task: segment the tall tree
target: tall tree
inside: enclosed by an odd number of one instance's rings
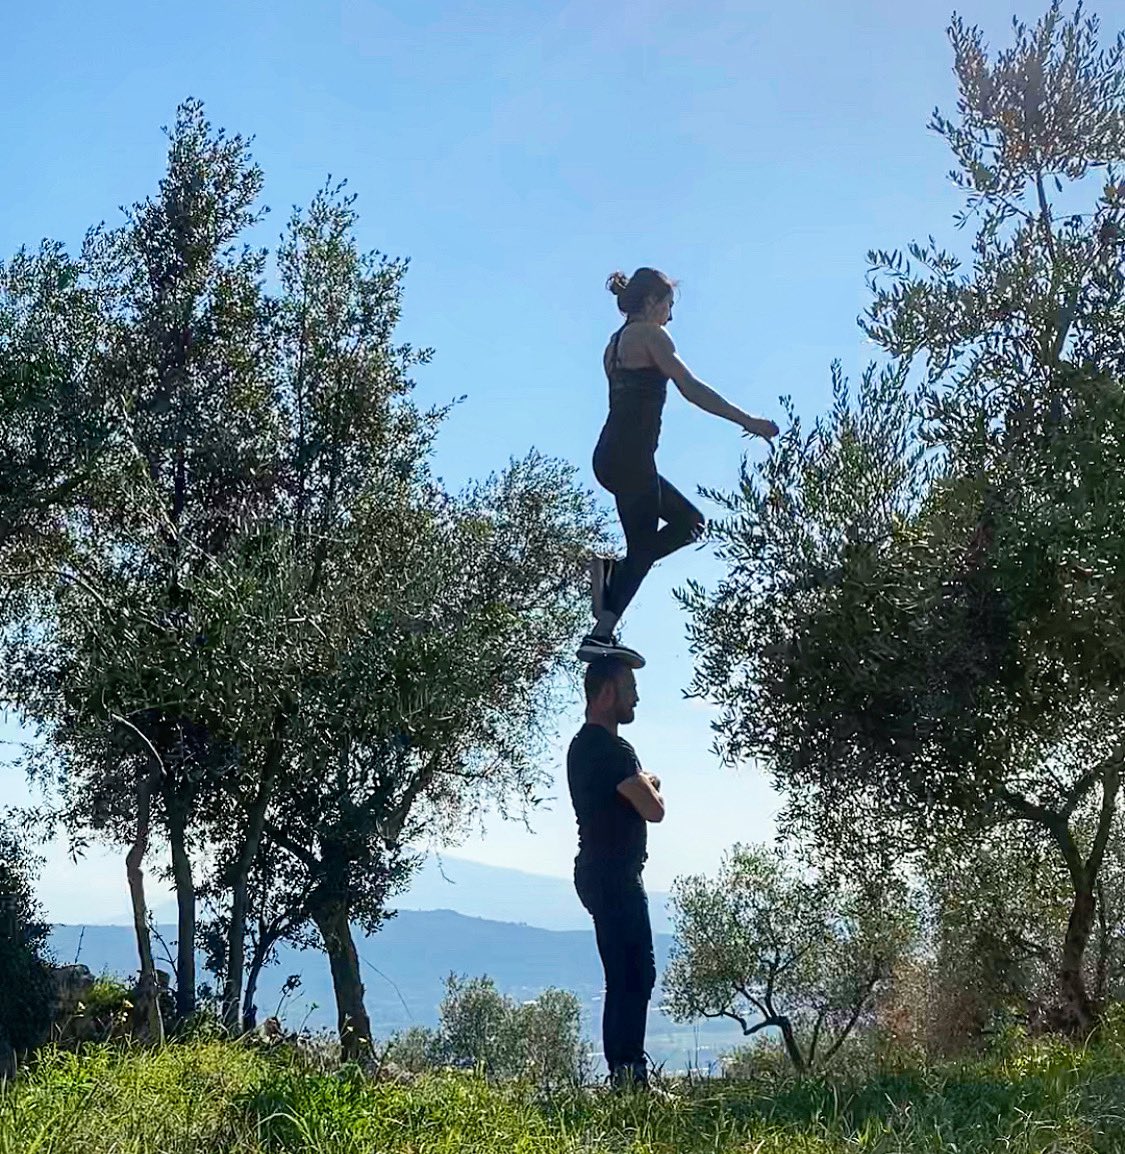
[[[106,482],[78,545],[82,570],[91,578],[65,590],[38,620],[26,614],[19,634],[17,702],[48,731],[65,773],[67,821],[75,832],[96,829],[131,846],[128,868],[142,966],[141,990],[156,995],[140,866],[154,831],[162,830],[171,845],[180,919],[178,999],[184,1014],[194,1006],[194,885],[187,847],[202,777],[227,773],[232,732],[244,736],[248,721],[229,691],[241,655],[228,644],[233,628],[246,621],[238,578],[225,553],[274,482],[276,443],[271,381],[260,364],[270,313],[261,291],[264,255],[238,246],[241,235],[259,219],[260,171],[250,162],[246,141],[212,130],[197,102],[181,106],[169,135],[168,167],[156,195],[132,207],[121,228],[91,232],[71,271],[93,314],[91,346],[82,368],[95,382],[86,392],[120,398],[110,441],[120,467]]]
[[[136,205],[120,229],[94,235],[83,254],[81,281],[97,288],[99,378],[126,397],[113,443],[124,465],[82,541],[82,559],[97,579],[71,589],[38,618],[25,617],[13,638],[15,698],[50,738],[40,768],[58,771],[68,826],[78,841],[91,833],[125,846],[143,980],[155,1013],[155,980],[142,866],[152,842],[167,841],[179,908],[178,1009],[193,1009],[199,850],[206,848],[216,867],[203,881],[218,918],[224,1018],[232,1028],[250,1015],[256,977],[276,942],[316,926],[329,952],[346,1036],[369,1039],[349,920],[375,928],[407,865],[406,840],[492,798],[531,797],[538,770],[533,751],[561,658],[582,624],[580,565],[601,521],[569,470],[534,455],[462,494],[448,494],[430,473],[427,461],[444,410],[422,410],[412,402],[410,371],[430,354],[396,342],[407,263],[359,248],[354,200],[340,185],[327,187],[289,221],[276,252],[276,292],[265,290],[266,254],[241,245],[262,214],[256,203],[262,180],[243,139],[212,130],[198,104],[187,103],[171,129],[167,172],[156,196]]]
[[[389,565],[395,541],[402,552],[397,567],[382,573],[391,593],[387,608],[368,601],[366,623],[306,697],[308,721],[292,731],[294,768],[277,791],[266,825],[271,847],[287,855],[299,881],[287,890],[302,903],[289,908],[287,922],[294,932],[310,921],[317,927],[331,961],[341,1037],[346,1054],[359,1057],[372,1041],[351,922],[372,933],[380,924],[411,863],[408,846],[455,835],[485,802],[530,804],[542,779],[542,756],[563,658],[574,643],[585,615],[580,578],[582,559],[600,524],[590,498],[574,487],[572,471],[533,454],[455,500],[436,494],[403,510],[398,524],[378,531],[365,520],[357,521],[351,557],[365,557],[361,541],[388,541],[381,563]],[[376,514],[384,522],[392,510],[383,502]]]
[[[731,516],[717,533],[731,571],[713,596],[696,586],[686,592],[701,661],[694,686],[723,704],[720,743],[729,756],[767,756],[793,799],[793,812],[837,850],[917,845],[1012,822],[1034,825],[1049,840],[1070,881],[1071,905],[1057,965],[1061,1027],[1085,1030],[1098,1012],[1086,985],[1085,953],[1096,919],[1098,879],[1121,807],[1125,714],[1122,708],[1125,529],[1125,399],[1121,388],[1125,279],[1121,241],[1125,210],[1114,168],[1125,151],[1125,39],[1100,49],[1097,23],[1078,12],[1065,21],[1056,3],[1034,29],[1015,23],[1013,46],[990,60],[980,32],[955,19],[950,31],[960,89],[957,122],[935,115],[933,126],[951,145],[975,238],[964,259],[929,242],[900,253],[872,253],[874,297],[863,327],[892,357],[887,369],[866,373],[854,405],[839,375],[834,408],[806,437],[795,421],[775,455],[724,499]]]

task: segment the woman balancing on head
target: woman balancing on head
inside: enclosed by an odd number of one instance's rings
[[[606,283],[627,320],[611,339],[603,357],[609,384],[609,414],[594,452],[593,467],[598,482],[614,496],[628,548],[623,562],[597,557],[591,563],[592,595],[596,626],[581,645],[577,655],[588,662],[606,655],[620,657],[636,669],[644,665],[644,657],[619,642],[614,633],[617,623],[655,562],[701,537],[704,516],[657,471],[655,459],[668,380],[673,380],[685,398],[705,411],[739,424],[745,432],[769,439],[777,435],[778,427],[771,421],[749,416],[695,377],[678,355],[665,327],[671,319],[675,285],[666,275],[652,268],[639,268],[631,278],[615,272]]]

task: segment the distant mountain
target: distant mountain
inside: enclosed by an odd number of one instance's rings
[[[393,901],[402,910],[448,909],[465,915],[555,930],[587,930],[590,926],[589,918],[577,899],[570,879],[483,864],[452,855],[435,856],[430,854],[413,877],[409,889]],[[671,924],[668,912],[668,895],[660,892],[649,892],[650,915],[655,932],[671,932]],[[152,916],[159,922],[175,922],[176,916],[175,900],[160,896],[151,902]],[[99,917],[99,924],[131,925],[133,920],[125,897],[119,914]]]
[[[591,930],[560,931],[465,916],[449,910],[418,911],[402,909],[376,936],[357,939],[368,1008],[376,1034],[384,1038],[411,1025],[435,1025],[445,977],[451,972],[472,976],[489,974],[503,993],[528,1000],[550,986],[572,990],[583,1003],[585,1033],[591,1038],[599,1037],[602,975]],[[291,974],[301,975],[301,990],[282,1006],[282,1017],[291,1028],[331,1029],[336,1019],[327,959],[318,951],[301,952],[284,946],[279,963],[264,974],[257,1001],[262,1017],[275,1013],[281,1004],[280,987]],[[649,1050],[655,1060],[671,1069],[708,1064],[741,1040],[740,1031],[728,1022],[705,1022],[693,1027],[674,1024],[653,1008],[649,1023]],[[51,948],[59,962],[81,961],[96,973],[131,974],[137,969],[135,941],[130,927],[58,925],[52,931]],[[668,934],[656,935],[657,968],[663,972],[671,942]],[[159,930],[172,948],[176,929],[167,925]]]
[[[590,930],[590,918],[577,899],[572,880],[488,865],[453,856],[429,856],[414,877],[409,890],[394,901],[401,910],[433,910],[448,909],[469,916],[554,930]],[[671,931],[667,894],[649,893],[650,913],[654,932],[666,933]]]

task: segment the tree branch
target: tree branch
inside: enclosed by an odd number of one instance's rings
[[[829,1062],[850,1035],[858,1021],[862,1011],[881,975],[881,967],[877,966],[871,975],[865,988],[853,1007],[853,1011],[845,1027],[825,1054],[824,1062]]]
[[[1098,781],[1101,773],[1101,767],[1098,766],[1081,775],[1068,793],[1060,815],[1065,820],[1069,820],[1087,793]]]
[[[264,827],[265,831],[272,840],[295,857],[311,870],[319,869],[320,865],[319,859],[304,847],[293,841],[273,823],[267,820]]]
[[[718,1019],[725,1018],[733,1020],[740,1025],[744,1035],[751,1035],[757,1027],[750,1027],[743,1016],[732,1010],[728,1009],[718,1011],[699,1011],[700,1017],[711,1019]]]
[[[1050,205],[1047,200],[1041,169],[1036,170],[1036,188],[1038,201],[1040,209],[1040,218],[1044,231],[1044,238],[1053,263],[1057,261],[1057,257],[1051,221]]]
[[[1085,864],[1087,875],[1091,879],[1096,878],[1102,864],[1116,815],[1117,801],[1121,784],[1121,759],[1124,752],[1120,746],[1111,758],[1103,764],[1102,789],[1102,802],[1098,824],[1090,854]]]
[[[815,1063],[816,1055],[821,1031],[828,1012],[828,1006],[823,1006],[818,1014],[813,1030],[808,1052],[808,1061],[811,1066]]]
[[[736,991],[740,994],[762,1014],[766,1018],[770,1017],[771,1013],[759,998],[752,994],[744,985],[740,983],[735,986]]]
[[[1017,814],[1047,830],[1060,849],[1076,886],[1083,884],[1085,864],[1065,818],[1059,812],[1037,804],[1011,790],[1000,789],[997,793]]]
[[[400,835],[413,804],[433,779],[438,769],[439,754],[433,754],[424,767],[420,769],[407,788],[393,814],[380,832],[387,844],[394,844]]]
[[[61,579],[71,581],[81,587],[95,599],[107,612],[111,607],[104,597],[99,593],[85,580],[73,571],[54,567],[38,567],[33,569],[15,570],[0,570],[0,578],[7,579],[13,579],[37,576],[54,576]]]

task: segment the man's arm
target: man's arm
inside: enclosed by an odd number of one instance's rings
[[[660,823],[665,815],[664,801],[659,791],[659,780],[643,772],[639,772],[626,778],[618,784],[617,790],[645,820],[651,823]]]

